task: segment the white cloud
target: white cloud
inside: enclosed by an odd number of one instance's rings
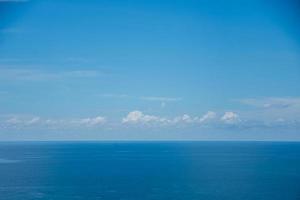
[[[87,63],[91,62],[91,59],[86,58],[82,57],[70,57],[66,58],[67,63],[68,62],[77,63]]]
[[[140,111],[131,111],[133,112],[129,112],[127,116],[122,119],[122,123],[141,123],[158,122],[163,122],[164,120],[164,118],[162,118],[152,115],[146,115],[144,114]]]
[[[296,97],[268,97],[266,98],[252,98],[242,99],[238,100],[240,103],[256,107],[260,108],[271,109],[271,108],[276,109],[281,109],[291,107],[296,107],[294,106],[300,107],[300,98]]]
[[[90,78],[97,77],[104,74],[102,71],[92,70],[62,70],[64,71],[58,70],[54,71],[54,70],[50,71],[50,70],[28,69],[8,68],[0,68],[0,79],[5,80],[26,81],[42,81],[57,80],[61,79],[82,78]]]
[[[168,102],[174,102],[181,101],[181,98],[170,97],[166,97],[150,96],[140,96],[142,97],[127,95],[129,94],[103,94],[99,95],[102,97],[111,98],[121,99],[128,98],[135,100],[152,101],[156,102],[160,102],[161,107],[164,108]]]
[[[232,112],[228,111],[230,112],[225,112],[225,114],[221,117],[221,121],[223,121],[223,122],[228,124],[232,124],[236,123],[240,121],[239,115],[233,112]]]
[[[78,78],[85,78],[96,77],[102,74],[102,72],[95,70],[73,70],[71,71],[66,71],[59,74],[63,77]]]
[[[14,128],[22,129],[23,128],[41,128],[60,129],[68,129],[84,127],[97,127],[106,123],[106,118],[101,116],[85,118],[69,119],[48,119],[35,116],[33,117],[19,115],[21,116],[12,116],[1,122],[0,120],[1,127]]]
[[[162,125],[166,126],[167,125],[171,126],[175,125],[192,124],[199,124],[210,121],[216,117],[216,113],[210,111],[201,117],[193,117],[187,114],[183,114],[183,115],[172,118],[168,118],[159,116],[151,115],[144,114],[143,112],[139,111],[131,111],[133,112],[129,112],[122,120],[122,123],[126,123],[139,124],[137,123],[145,124]]]
[[[101,116],[96,116],[98,117],[90,118],[84,118],[80,120],[79,119],[79,124],[85,125],[88,126],[93,126],[100,125],[106,122],[106,118]]]
[[[33,118],[26,122],[24,122],[28,125],[31,125],[39,123],[40,119],[41,121],[40,117],[33,117]]]
[[[24,125],[22,126],[28,125],[28,126],[36,124],[40,121],[40,118],[38,117],[18,117],[14,116],[10,118],[5,121],[8,125],[14,125],[12,126],[20,125]]]
[[[181,101],[181,98],[173,97],[166,97],[150,96],[144,96],[140,97],[141,100],[152,101],[168,102]]]
[[[193,120],[189,115],[185,114],[182,116],[182,121],[190,123],[191,122],[193,122]]]
[[[126,94],[103,94],[99,96],[110,98],[129,98],[130,96]]]
[[[9,124],[13,125],[21,123],[21,119],[20,121],[17,117],[13,117],[8,119],[5,121],[8,125]]]
[[[216,117],[216,113],[212,111],[209,111],[199,119],[199,122],[202,123],[206,122],[215,118]]]
[[[141,124],[163,125],[163,126],[168,125],[185,124],[189,124],[197,122],[197,117],[191,117],[190,115],[186,114],[172,118],[168,118],[157,116],[144,114],[143,112],[139,111],[132,111],[127,114],[127,116],[122,119],[122,123],[127,123],[136,124],[140,123]]]
[[[173,117],[168,117],[143,113],[142,111],[136,110],[130,112],[120,120],[116,119],[108,122],[104,116],[87,117],[83,118],[44,118],[36,116],[12,115],[0,116],[0,128],[17,129],[28,129],[72,130],[81,129],[79,130],[90,129],[95,129],[102,128],[106,129],[115,128],[120,128],[120,131],[128,125],[131,125],[139,127],[168,128],[172,129],[189,127],[194,128],[234,128],[234,127],[246,129],[259,128],[263,129],[268,128],[266,129],[277,127],[292,127],[296,128],[300,126],[300,122],[299,118],[282,116],[276,116],[272,118],[268,118],[264,116],[260,118],[255,115],[246,115],[249,114],[241,111],[237,113],[232,111],[227,111],[222,116],[212,111],[209,111],[201,116],[194,116],[187,114],[185,114]],[[244,116],[242,121],[240,115]]]
[[[190,116],[191,115],[185,114],[181,116],[176,117],[172,120],[169,121],[174,123],[172,124],[181,123],[205,123],[210,121],[216,118],[216,113],[211,111],[209,111],[201,117],[195,116],[197,117],[192,117]]]
[[[193,118],[187,114],[184,114],[184,115],[176,117],[172,120],[169,121],[173,123],[173,124],[182,123],[191,123],[195,122],[195,118]]]
[[[160,104],[161,108],[165,108],[168,102],[177,102],[182,100],[181,98],[173,97],[167,97],[151,96],[141,96],[143,97],[139,97],[139,99],[145,101],[149,101],[160,102]]]
[[[260,121],[266,123],[272,123],[278,119],[280,118],[285,119],[285,123],[290,123],[294,121],[296,121],[300,119],[300,97],[268,97],[264,98],[253,98],[243,99],[237,100],[241,103],[252,107],[254,108],[250,109],[244,110],[243,114],[247,119],[252,120]]]

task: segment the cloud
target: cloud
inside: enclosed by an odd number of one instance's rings
[[[161,108],[165,108],[166,107],[168,102],[174,102],[181,101],[181,98],[173,97],[163,97],[153,96],[150,96],[146,97],[140,97],[139,99],[143,100],[144,101],[155,101],[160,102],[160,106]]]
[[[103,94],[99,96],[110,98],[130,98],[130,95],[124,94]]]
[[[137,96],[133,96],[126,94],[101,94],[103,95],[99,95],[103,97],[116,98],[130,98],[142,100],[147,101],[158,101],[163,103],[170,102],[180,101],[181,99],[182,98],[168,97],[164,97],[144,96],[139,97]]]
[[[269,97],[265,98],[250,98],[237,100],[243,104],[252,106],[260,108],[271,109],[282,109],[290,107],[300,107],[300,98],[296,97]]]
[[[182,116],[178,116],[174,118],[169,118],[152,115],[148,115],[143,113],[143,112],[137,110],[128,113],[127,116],[122,119],[122,123],[137,124],[143,124],[162,125],[173,125],[185,123],[192,123],[196,122],[195,118],[192,117],[187,114],[183,114]]]
[[[12,118],[11,118],[7,120],[6,121],[7,124],[9,124],[13,125],[18,124],[22,122],[21,120],[15,117],[14,117]]]
[[[69,77],[73,78],[71,77],[78,78],[83,78],[98,77],[98,76],[103,74],[102,72],[95,70],[73,70],[71,71],[66,71],[61,73],[60,75],[63,77]]]
[[[57,80],[61,79],[80,78],[90,78],[97,77],[103,74],[102,71],[92,70],[63,70],[65,71],[58,70],[54,71],[54,70],[50,71],[34,69],[28,69],[4,68],[0,69],[0,79],[5,80],[26,81],[42,81]]]
[[[79,120],[79,124],[80,124],[88,126],[94,126],[104,124],[106,122],[106,118],[101,116],[96,116],[98,117],[90,118],[86,118]]]
[[[209,121],[215,118],[216,117],[216,113],[212,111],[209,111],[199,119],[200,124],[201,123]]]
[[[102,94],[99,96],[107,98],[122,99],[128,98],[126,99],[136,100],[149,101],[160,102],[160,106],[161,108],[165,108],[167,104],[167,102],[174,102],[181,101],[181,98],[169,97],[161,97],[153,96],[149,97],[145,96],[137,97],[139,96],[133,96],[126,94]]]
[[[34,117],[25,123],[28,125],[31,125],[39,123],[40,119],[41,121],[40,117]]]
[[[127,113],[124,117],[110,120],[107,120],[105,116],[100,116],[77,118],[44,118],[37,116],[11,115],[5,116],[0,116],[0,129],[16,129],[20,130],[24,129],[31,130],[38,129],[46,130],[44,129],[55,130],[75,130],[77,129],[82,130],[89,129],[93,130],[98,128],[111,129],[119,128],[119,131],[126,127],[163,128],[171,129],[182,128],[195,128],[199,130],[202,128],[219,129],[230,129],[235,128],[248,130],[258,129],[265,130],[275,128],[288,128],[299,129],[300,125],[300,118],[296,118],[293,116],[289,118],[286,116],[282,117],[280,111],[280,115],[271,117],[265,116],[261,117],[240,111],[238,112],[228,111],[222,114],[222,115],[212,111],[208,111],[201,116],[194,116],[186,113],[178,116],[162,116],[145,113],[139,110],[135,110]]]
[[[160,104],[161,108],[165,108],[167,104],[167,102],[177,102],[182,100],[181,98],[173,97],[166,97],[150,96],[143,96],[138,98],[145,101],[155,101],[160,102]]]
[[[173,126],[185,124],[199,124],[207,122],[215,118],[217,114],[211,111],[210,111],[201,117],[193,117],[187,114],[184,114],[180,116],[177,116],[173,118],[168,118],[159,116],[151,115],[144,114],[143,112],[136,110],[137,111],[132,111],[127,114],[122,120],[122,123],[139,124],[145,124],[160,125],[167,126],[165,125]]]
[[[240,120],[239,115],[233,112],[228,111],[230,112],[225,112],[225,114],[221,117],[221,121],[227,124],[233,124],[239,122],[240,122]]]
[[[241,99],[237,101],[241,103],[252,107],[252,109],[248,109],[243,112],[243,114],[245,117],[246,115],[249,120],[254,120],[261,121],[265,123],[272,123],[278,119],[284,119],[286,124],[294,121],[300,119],[300,97],[267,97],[265,98],[253,98]]]
[[[36,128],[63,129],[71,129],[83,127],[97,127],[102,125],[106,123],[106,118],[102,116],[90,117],[86,118],[64,119],[51,119],[43,118],[35,116],[25,116],[19,115],[21,116],[13,116],[9,117],[5,120],[0,122],[1,127],[10,128],[24,129],[27,128]]]
[[[176,117],[172,120],[169,121],[173,124],[184,123],[191,123],[195,122],[195,119],[197,118],[192,118],[191,116],[187,114],[182,114],[184,115]]]
[[[176,117],[172,120],[169,120],[172,122],[176,124],[177,123],[189,123],[202,124],[207,123],[211,121],[217,117],[216,113],[212,111],[208,111],[208,112],[203,115],[204,116],[199,117],[197,116],[193,117],[187,114],[185,114],[181,116]]]
[[[163,118],[152,115],[148,115],[144,114],[140,111],[135,110],[137,111],[128,112],[127,116],[122,119],[122,123],[142,123],[159,122],[163,122],[166,120]]]
[[[77,63],[87,63],[91,62],[91,59],[80,57],[70,57],[66,58],[67,63],[68,62]]]
[[[140,97],[141,100],[152,101],[168,102],[180,101],[182,100],[181,98],[173,97],[165,97],[149,96],[144,96]]]
[[[9,125],[17,126],[20,125],[24,126],[28,126],[36,124],[40,121],[40,117],[29,117],[31,118],[25,117],[12,117],[8,119],[5,122]]]

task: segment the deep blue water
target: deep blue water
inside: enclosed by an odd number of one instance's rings
[[[76,142],[21,142],[19,143],[0,143],[0,200],[27,200],[31,199],[60,200],[75,200],[79,199],[92,200],[96,199],[111,200],[227,200],[300,200],[300,143],[260,142],[114,142]]]

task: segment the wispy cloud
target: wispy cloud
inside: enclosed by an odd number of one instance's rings
[[[9,65],[13,64],[13,65],[17,64],[21,67],[24,66],[24,63],[29,63],[27,62],[34,63],[43,63],[48,61],[48,60],[36,58],[28,58],[10,57],[0,57],[0,63],[11,64]],[[57,63],[65,64],[65,63],[73,65],[76,64],[85,64],[90,63],[96,61],[95,59],[83,57],[67,57],[65,58],[56,58],[54,61]],[[0,29],[0,32],[7,33],[18,33],[22,32],[22,33],[30,31],[19,28],[6,28],[4,29]]]
[[[290,123],[288,122],[296,121],[300,119],[300,98],[298,97],[268,97],[264,98],[255,98],[241,99],[237,101],[252,108],[248,109],[243,112],[247,117],[248,119],[262,121],[268,123],[274,123],[272,122],[277,121],[280,119],[285,121],[285,123]]]
[[[166,103],[173,102],[177,102],[182,100],[182,98],[172,97],[168,97],[150,96],[133,96],[126,94],[102,94],[99,96],[108,98],[123,99],[127,98],[130,99],[137,100],[148,101],[159,102],[162,108],[163,108],[168,104]]]
[[[129,98],[132,96],[125,94],[102,94],[99,96],[109,98],[115,98],[119,99],[120,98],[121,99],[125,98]]]
[[[38,116],[18,115],[13,115],[11,116],[1,117],[0,123],[0,127],[4,128],[13,129],[33,129],[37,128],[46,129],[66,129],[87,128],[93,128],[100,127],[106,123],[107,121],[105,117],[101,116],[83,118],[53,119],[47,118],[43,118]]]
[[[182,100],[182,98],[172,97],[168,97],[152,96],[143,96],[138,98],[144,101],[149,101],[160,102],[161,108],[167,107],[166,106],[169,101],[170,102],[177,102]]]
[[[217,117],[215,116],[217,116],[215,112],[211,111],[209,111],[201,117],[199,118],[199,122],[205,122],[213,119]]]
[[[42,81],[72,78],[90,78],[97,77],[103,75],[103,72],[98,70],[54,70],[50,71],[35,69],[23,69],[7,68],[3,68],[1,69],[0,70],[0,80],[6,80],[27,81]]]
[[[269,97],[265,98],[250,98],[242,99],[238,100],[240,103],[256,107],[261,108],[269,109],[276,108],[278,109],[290,107],[300,107],[300,98],[296,97]]]
[[[96,116],[98,117],[86,118],[81,119],[77,122],[80,124],[88,126],[94,126],[104,124],[106,122],[106,118],[101,116]]]
[[[166,97],[150,96],[144,96],[140,97],[141,100],[152,101],[167,102],[181,101],[182,100],[181,98],[173,97]]]
[[[76,63],[88,63],[92,61],[93,60],[89,58],[79,57],[69,57],[65,59],[67,62]]]
[[[104,97],[117,98],[121,98],[128,97],[137,99],[141,100],[150,101],[168,102],[175,101],[180,101],[181,99],[182,98],[172,97],[166,97],[150,96],[134,96],[126,94],[115,94],[111,93],[109,94],[101,94],[100,96]]]

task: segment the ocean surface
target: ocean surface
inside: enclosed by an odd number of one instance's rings
[[[38,199],[51,200],[153,200],[300,200],[300,143],[286,142],[0,142],[0,200],[34,200]]]

